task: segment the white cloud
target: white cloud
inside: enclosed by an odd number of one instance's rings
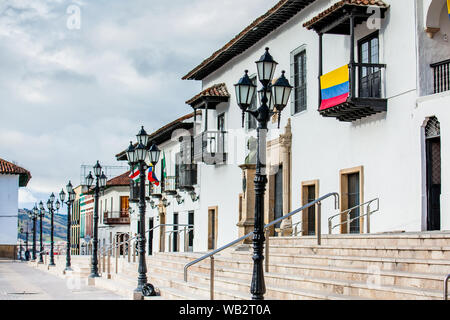
[[[142,123],[151,131],[192,110],[183,102],[201,90],[200,82],[182,81],[181,77],[232,38],[256,18],[276,3],[276,0],[195,0],[191,1],[107,0],[96,1],[68,0],[2,0],[0,4],[0,109],[0,157],[18,162],[33,173],[27,189],[21,189],[21,202],[27,202],[60,190],[69,179],[78,184],[81,164],[93,164],[97,159],[106,164],[116,164],[114,155],[127,145]],[[67,30],[67,6],[77,3],[81,9],[81,30]],[[159,112],[162,105],[172,112]]]

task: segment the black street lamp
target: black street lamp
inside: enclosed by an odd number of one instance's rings
[[[54,212],[56,207],[57,212],[58,211],[60,207],[60,203],[58,199],[55,204],[55,208],[53,206],[55,198],[55,195],[52,193],[49,198],[47,202],[47,207],[49,211],[49,214],[51,218],[51,238],[50,245],[51,243],[50,256],[50,261],[49,266],[55,266],[54,259]]]
[[[71,251],[70,253],[71,247],[71,208],[73,203],[75,199],[75,192],[73,191],[73,187],[70,181],[69,182],[66,187],[67,192],[68,194],[68,198],[67,203],[66,201],[68,211],[67,214],[67,239],[66,241],[67,245],[66,250],[66,266],[65,271],[71,271]],[[64,190],[61,190],[60,194],[59,194],[61,202],[62,203],[64,203],[65,198],[66,194],[65,194]]]
[[[266,291],[265,284],[263,266],[263,249],[265,240],[264,231],[264,196],[267,180],[265,169],[265,165],[266,161],[265,157],[267,125],[272,115],[278,113],[278,125],[279,127],[281,112],[286,106],[288,102],[292,88],[285,76],[283,70],[281,76],[271,85],[273,77],[277,64],[269,53],[269,48],[266,48],[266,52],[261,56],[260,60],[256,61],[258,78],[263,87],[260,91],[261,105],[256,111],[248,110],[251,105],[256,88],[248,76],[248,70],[235,86],[237,102],[242,111],[242,116],[244,120],[245,111],[255,117],[258,123],[257,132],[257,136],[258,142],[257,149],[256,172],[254,180],[255,188],[255,213],[253,239],[253,272],[251,286],[252,300],[263,300]]]
[[[146,250],[145,249],[146,240],[145,231],[145,213],[146,209],[145,196],[145,171],[147,167],[145,160],[148,155],[150,162],[154,168],[159,160],[160,152],[154,141],[149,149],[147,147],[149,138],[143,126],[137,135],[138,146],[134,147],[131,141],[126,152],[129,164],[133,168],[135,164],[139,164],[139,184],[139,215],[140,213],[139,227],[137,239],[138,243],[139,262],[138,273],[138,285],[134,292],[146,296],[155,295],[154,286],[148,283],[147,282],[147,270],[145,254]]]
[[[37,209],[36,204],[35,207],[31,210],[33,211],[28,212],[30,218],[32,219],[33,223],[33,239],[32,256],[32,261],[35,261],[36,259],[36,221],[38,213],[37,214]]]
[[[106,186],[107,179],[98,160],[96,164],[93,168],[94,173],[96,180],[94,190],[94,200],[93,233],[93,246],[91,264],[91,273],[88,278],[94,278],[99,277],[98,268],[98,217],[99,219],[98,211],[98,207],[100,190]],[[87,177],[86,176],[86,181],[88,188],[92,187],[94,181],[94,177],[90,171]]]
[[[25,231],[26,236],[25,243],[25,260],[28,261],[29,261],[30,257],[30,255],[28,247],[28,242],[29,230],[28,221],[27,219],[26,229],[26,233]]]
[[[39,263],[43,263],[44,246],[43,245],[43,219],[45,214],[45,210],[44,205],[41,200],[39,204],[39,209],[40,227],[40,250]]]
[[[19,250],[19,260],[23,261],[23,258],[22,253],[23,249],[22,242],[23,242],[22,237],[23,233],[23,229],[22,226],[19,230],[20,234],[19,245],[20,245]]]

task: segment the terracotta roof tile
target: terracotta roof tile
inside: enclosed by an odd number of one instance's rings
[[[4,174],[19,175],[19,184],[21,187],[26,186],[31,178],[31,173],[27,170],[12,163],[0,158],[0,174]]]
[[[204,90],[186,102],[186,104],[191,104],[197,100],[202,97],[230,97],[226,86],[225,83],[220,83],[212,86]]]
[[[129,186],[130,184],[131,179],[129,177],[130,171],[128,171],[124,173],[107,181],[107,183],[106,185],[110,187],[115,186]]]
[[[304,23],[303,26],[311,30],[314,24],[330,14],[346,5],[361,6],[378,6],[383,8],[387,8],[390,6],[383,1],[379,0],[341,0],[325,10],[320,13],[316,16],[310,20]]]

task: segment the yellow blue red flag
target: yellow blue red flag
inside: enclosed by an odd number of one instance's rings
[[[322,100],[320,110],[322,110],[330,108],[340,104],[346,101],[349,95],[349,70],[348,65],[341,67],[324,75],[320,77],[321,88],[321,96]]]

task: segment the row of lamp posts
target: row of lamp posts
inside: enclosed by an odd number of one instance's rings
[[[264,278],[263,263],[263,249],[265,240],[264,231],[264,197],[267,180],[265,165],[266,161],[265,157],[267,125],[273,115],[278,114],[278,128],[280,124],[281,113],[286,106],[288,102],[292,88],[285,76],[283,70],[280,77],[273,83],[273,78],[277,64],[267,49],[256,63],[258,78],[263,88],[259,91],[260,99],[260,107],[256,110],[250,110],[257,87],[250,79],[246,70],[244,75],[235,86],[237,103],[242,112],[242,119],[244,119],[244,113],[248,113],[258,121],[257,134],[257,143],[256,172],[254,180],[255,188],[255,212],[253,240],[253,272],[250,292],[253,300],[262,300],[266,291]],[[145,213],[146,209],[145,194],[145,172],[147,168],[146,158],[148,157],[154,169],[159,160],[160,151],[154,142],[148,149],[149,138],[143,127],[138,133],[136,146],[131,142],[126,152],[127,158],[131,168],[138,164],[140,174],[139,197],[139,228],[137,237],[139,260],[138,275],[136,292],[145,295],[155,295],[154,287],[147,282],[147,269],[145,255],[145,245],[146,241],[145,228]],[[87,186],[92,189],[95,175],[94,198],[94,217],[92,262],[90,278],[99,277],[98,270],[98,207],[100,191],[106,186],[106,177],[98,160],[93,169],[94,177],[90,171],[86,178]],[[67,203],[68,209],[68,222],[66,270],[70,270],[70,208],[75,197],[70,181],[66,188],[69,195]],[[52,220],[52,232],[50,265],[54,265],[53,254],[53,202],[56,197],[52,194],[47,204]],[[33,259],[36,259],[35,240],[35,224],[39,211],[36,206],[32,213],[33,225]],[[60,196],[61,202],[64,203],[65,193],[61,191]],[[43,215],[43,205],[41,201],[40,206],[40,214],[41,220]],[[60,204],[58,200],[55,207],[58,211]],[[41,255],[42,251],[42,235],[41,237]]]

